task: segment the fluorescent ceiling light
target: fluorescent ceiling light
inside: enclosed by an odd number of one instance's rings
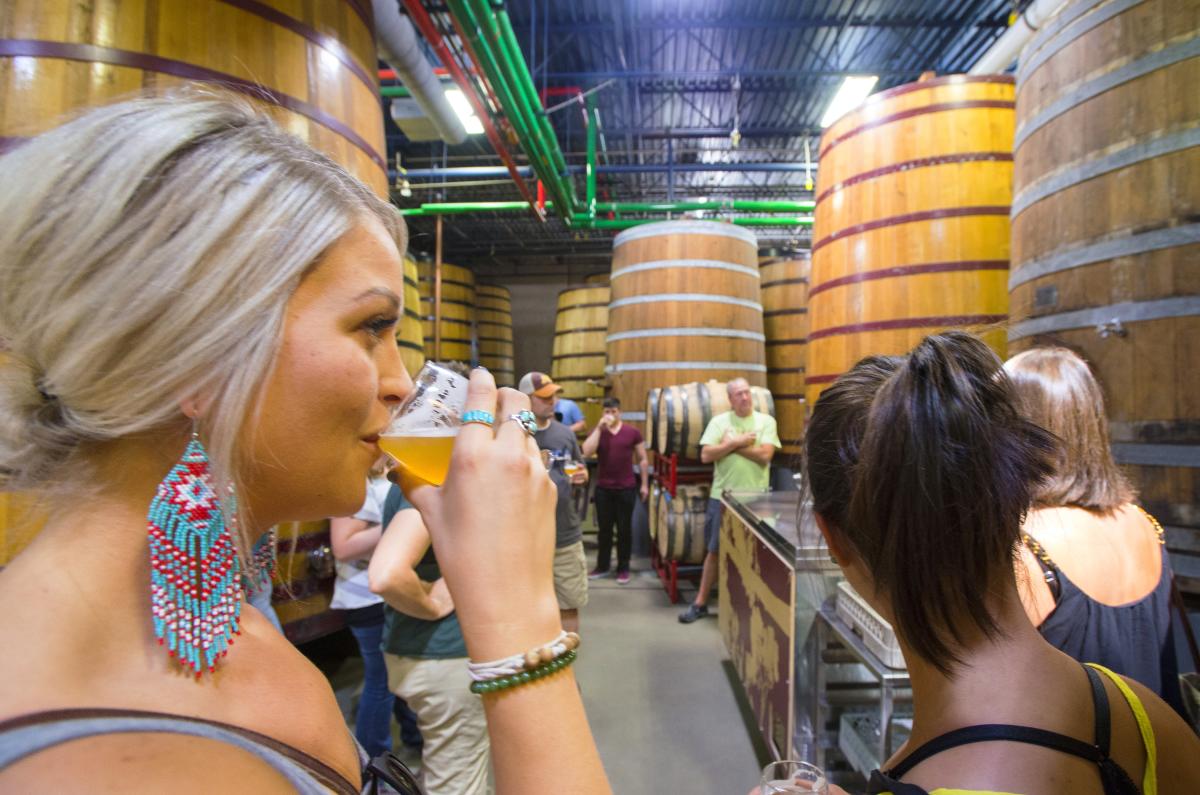
[[[842,116],[856,108],[868,97],[878,80],[877,75],[846,77],[822,118],[820,124],[821,128],[827,128]]]
[[[468,134],[480,134],[484,132],[483,125],[477,117],[462,91],[457,88],[446,88],[444,92],[445,97],[463,124],[464,128]]]

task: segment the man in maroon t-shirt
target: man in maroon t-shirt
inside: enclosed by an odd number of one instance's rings
[[[643,436],[638,430],[621,422],[620,402],[615,397],[604,400],[602,419],[582,444],[584,456],[598,455],[595,500],[598,529],[598,554],[596,567],[588,576],[593,579],[606,576],[610,570],[614,522],[617,529],[617,583],[623,585],[629,582],[632,516],[639,489],[633,465],[635,453],[640,473],[640,496],[643,501],[647,499],[649,469]]]

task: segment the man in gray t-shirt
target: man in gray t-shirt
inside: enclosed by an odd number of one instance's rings
[[[530,396],[531,408],[539,424],[535,439],[544,456],[548,454],[551,462],[549,473],[557,488],[556,521],[556,550],[554,564],[554,581],[564,629],[577,632],[579,628],[578,610],[587,603],[587,567],[579,518],[573,506],[572,486],[586,483],[588,475],[575,434],[569,427],[554,419],[555,398],[561,388],[542,372],[531,372],[521,378],[518,389]]]

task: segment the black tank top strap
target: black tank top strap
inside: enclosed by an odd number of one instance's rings
[[[1139,795],[1140,790],[1123,768],[1109,757],[1111,718],[1107,694],[1098,672],[1087,666],[1082,666],[1086,672],[1093,699],[1094,711],[1094,740],[1092,744],[1058,733],[1031,727],[1003,724],[984,724],[962,728],[945,733],[922,745],[882,775],[899,780],[918,764],[939,753],[960,746],[974,743],[1000,741],[1020,742],[1052,749],[1084,759],[1097,765],[1105,795]]]

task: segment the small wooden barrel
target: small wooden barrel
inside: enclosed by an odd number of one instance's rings
[[[606,285],[582,288],[571,288],[561,291],[558,297],[552,357],[551,378],[563,387],[563,396],[574,401],[580,406],[589,430],[595,427],[602,413],[602,400],[604,396],[606,353],[605,336],[607,332],[610,291]],[[622,410],[633,409],[636,413],[641,410],[636,406],[623,406]]]
[[[659,505],[661,499],[662,489],[657,482],[653,482],[650,487],[650,491],[647,509],[648,525],[648,531],[652,543],[657,541],[658,535],[660,518]]]
[[[405,256],[404,261],[404,290],[403,299],[404,305],[396,336],[402,360],[410,376],[416,376],[425,360],[424,349],[424,335],[420,312],[421,306],[418,277],[418,267],[415,260]]]
[[[388,197],[387,163],[370,5],[348,0],[311,3],[225,2],[221,0],[194,0],[184,3],[107,2],[81,3],[70,0],[43,0],[35,3],[8,4],[0,24],[0,114],[0,150],[54,126],[82,108],[101,105],[144,91],[159,94],[190,81],[214,82],[243,94],[266,109],[282,126],[333,158],[382,197]]]
[[[434,302],[435,278],[433,262],[421,260],[418,264],[422,311],[422,318],[426,357],[440,361],[456,361],[468,364],[477,363],[476,347],[475,312],[476,291],[474,273],[466,268],[447,263],[442,263],[440,328],[441,332],[441,349],[435,352],[434,317]]]
[[[810,267],[810,259],[806,254],[766,259],[760,262],[761,287],[763,307],[768,386],[774,401],[782,454],[789,457],[801,454],[805,414],[804,392],[808,321],[808,287]]]
[[[709,422],[713,417],[730,410],[726,383],[711,380],[704,383],[692,383],[662,388],[648,424],[654,428],[655,449],[662,455],[676,454],[682,459],[700,459],[700,440]],[[752,406],[755,411],[775,416],[775,409],[772,393],[764,387],[752,386]]]
[[[927,334],[959,326],[979,332],[1008,319],[1007,279],[1014,120],[1013,82],[1010,76],[947,76],[893,88],[876,95],[826,129],[821,142],[812,254],[806,384],[807,405],[811,407],[825,387],[867,354],[904,354]],[[1003,355],[1004,331],[986,330],[983,338]]]
[[[515,383],[513,356],[513,341],[510,292],[507,288],[493,285],[477,285],[475,305],[479,360],[479,364],[492,372],[498,386],[513,387]]]
[[[625,406],[638,407],[637,415],[623,409],[623,416],[641,427],[646,419],[640,410],[651,388],[713,378],[724,381],[743,376],[753,385],[766,385],[766,369],[756,241],[753,233],[729,224],[705,221],[669,221],[638,226],[615,236],[607,351],[613,393]]]
[[[278,558],[273,580],[272,602],[288,639],[297,644],[306,642],[341,628],[344,622],[341,612],[329,610],[336,576],[330,544],[330,529],[328,519],[314,522],[289,522],[278,525]]]
[[[663,388],[659,387],[653,387],[648,391],[646,405],[646,415],[644,440],[648,450],[657,450],[659,427],[658,419],[660,402]]]
[[[1170,546],[1197,548],[1200,538],[1200,352],[1200,70],[1200,29],[1194,1],[1176,0],[1100,4],[1090,1],[1070,3],[1038,32],[1023,52],[1018,74],[1013,211],[1013,266],[1009,282],[1014,322],[1008,334],[1011,352],[1052,343],[1074,349],[1088,361],[1105,390],[1114,457],[1129,473],[1144,505],[1169,528],[1187,529],[1188,533],[1168,534]],[[1194,577],[1184,587],[1200,590]]]
[[[706,554],[704,535],[705,521],[710,489],[709,485],[679,485],[674,498],[664,491],[660,494],[658,506],[657,546],[661,557],[664,561],[677,561],[684,564],[698,564],[703,562]]]

